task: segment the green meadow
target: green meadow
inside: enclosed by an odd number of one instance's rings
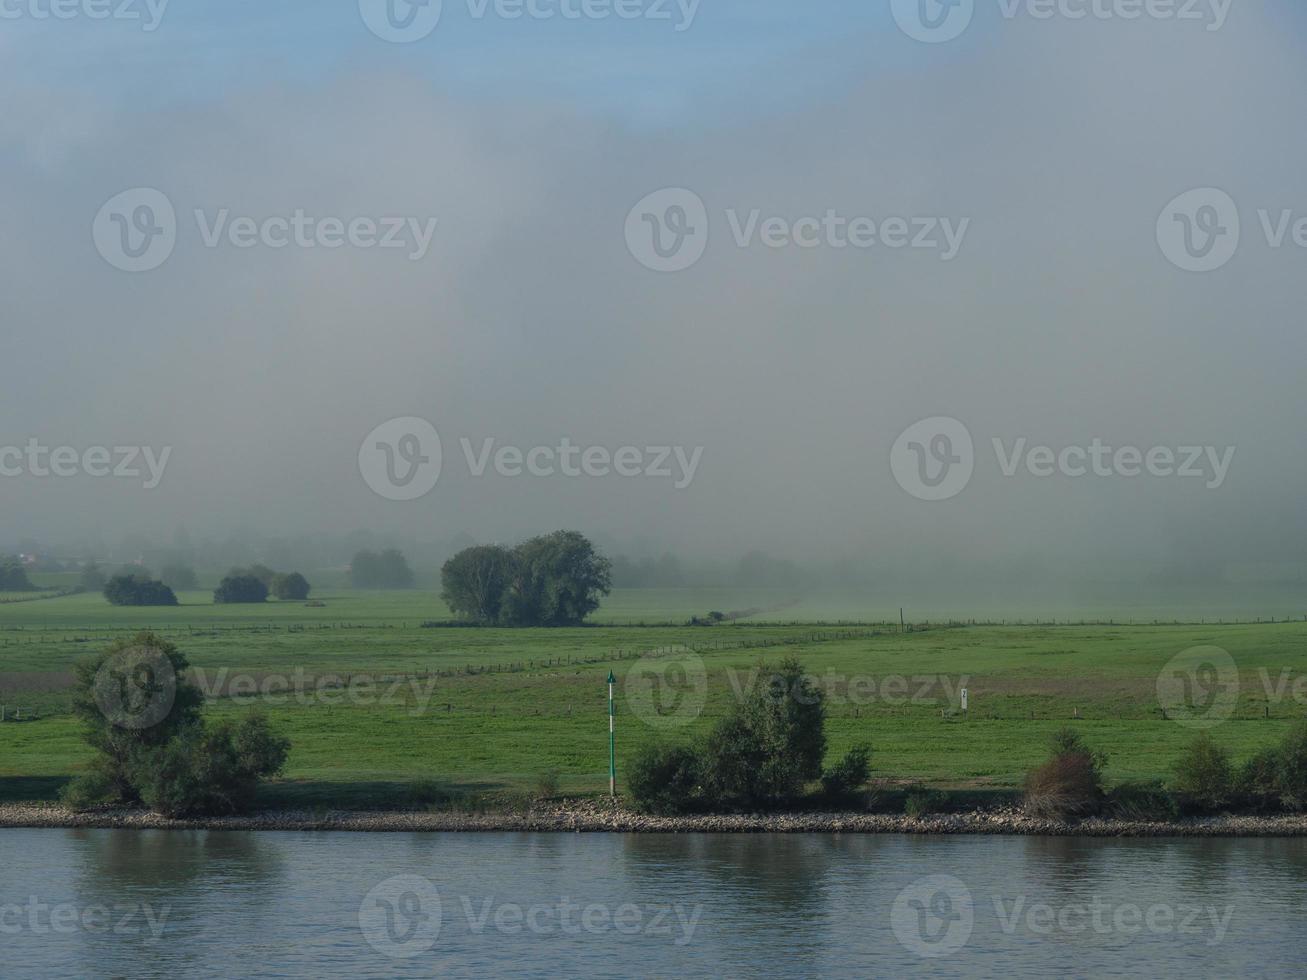
[[[619,780],[626,759],[650,739],[689,739],[705,734],[747,685],[758,682],[759,660],[796,655],[828,694],[830,753],[841,754],[856,741],[871,743],[875,779],[894,785],[917,781],[941,787],[1004,791],[1018,788],[1055,729],[1070,723],[1109,755],[1108,780],[1163,779],[1195,731],[1164,716],[1157,692],[1158,675],[1172,658],[1191,647],[1216,646],[1229,652],[1239,667],[1239,691],[1231,718],[1211,731],[1239,760],[1280,737],[1292,720],[1307,715],[1307,622],[1231,624],[971,625],[877,623],[852,600],[791,603],[784,596],[728,590],[617,590],[585,629],[476,629],[456,626],[432,591],[368,593],[328,587],[310,604],[272,601],[262,606],[213,606],[209,592],[182,593],[176,609],[111,608],[98,594],[61,596],[0,603],[0,701],[9,720],[0,725],[0,799],[50,799],[89,756],[68,709],[71,666],[78,658],[147,628],[180,646],[211,697],[208,710],[214,717],[262,709],[294,742],[286,778],[267,788],[269,802],[313,805],[392,806],[432,783],[485,793],[526,791],[555,779],[563,793],[590,794],[607,790],[607,675],[615,673]],[[711,611],[751,611],[751,616],[713,626],[686,625]],[[969,691],[969,711],[960,711],[959,691]]]

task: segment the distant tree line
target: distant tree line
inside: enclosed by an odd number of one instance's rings
[[[511,549],[496,545],[471,547],[455,555],[442,567],[442,599],[454,614],[468,621],[484,625],[523,626],[576,626],[599,607],[601,597],[611,592],[612,564],[607,558],[597,553],[590,541],[578,532],[561,531],[531,539]]]
[[[350,579],[353,587],[359,589],[408,589],[414,586],[415,576],[403,554],[398,549],[389,549],[379,552],[364,550],[356,553],[350,565]]]

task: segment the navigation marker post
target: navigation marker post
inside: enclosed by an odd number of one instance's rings
[[[608,695],[610,747],[610,796],[615,799],[616,795],[615,788],[615,712],[614,691],[615,677],[611,669],[608,678]]]

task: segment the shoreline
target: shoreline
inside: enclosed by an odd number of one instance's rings
[[[111,809],[78,813],[47,804],[0,804],[0,829],[101,829],[246,831],[250,832],[459,833],[521,832],[542,833],[690,833],[738,834],[783,833],[1030,836],[1063,837],[1147,837],[1258,838],[1307,836],[1307,815],[1208,817],[1157,823],[1094,818],[1072,824],[1029,816],[1013,808],[919,817],[864,813],[816,813],[749,815],[646,816],[610,804],[587,801],[542,804],[521,812],[475,813],[408,811],[266,811],[244,816],[173,820],[143,810]]]

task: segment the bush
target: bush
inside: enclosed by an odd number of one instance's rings
[[[62,788],[60,798],[65,805],[75,811],[83,811],[119,801],[120,797],[114,782],[104,766],[93,763],[92,768],[87,772],[73,779]]]
[[[826,748],[824,694],[807,678],[799,661],[787,658],[774,669],[760,663],[757,681],[738,707],[718,724],[709,741],[705,762],[705,778],[709,795],[715,802],[736,808],[773,808],[797,800],[808,781],[819,778]]]
[[[197,815],[226,815],[244,812],[252,805],[259,782],[282,771],[289,752],[289,741],[273,732],[262,715],[252,715],[238,723],[226,719],[210,727],[197,724],[163,746],[138,750],[132,761],[132,775],[143,802],[154,811],[172,819]]]
[[[1281,806],[1290,811],[1297,812],[1307,809],[1307,722],[1299,722],[1287,733],[1278,750],[1278,768],[1277,785]]]
[[[300,601],[308,599],[311,589],[310,584],[304,576],[297,572],[283,575],[277,575],[273,581],[273,594],[280,600],[291,600]]]
[[[1167,822],[1175,820],[1179,815],[1179,809],[1173,796],[1158,782],[1145,783],[1125,783],[1118,786],[1108,795],[1107,809],[1111,816],[1121,820],[1139,822]]]
[[[824,772],[821,777],[823,792],[828,799],[834,802],[847,802],[853,800],[865,786],[870,776],[871,749],[869,745],[861,744],[854,747],[834,766]]]
[[[409,787],[407,795],[410,806],[425,808],[443,808],[460,799],[460,794],[447,785],[435,779],[422,779],[415,782]]]
[[[1239,771],[1236,782],[1236,792],[1240,801],[1246,808],[1261,812],[1270,812],[1280,808],[1280,773],[1283,768],[1279,749],[1274,747],[1261,750],[1244,764]]]
[[[1176,765],[1173,786],[1187,804],[1199,812],[1211,813],[1218,812],[1228,806],[1234,795],[1234,771],[1227,751],[1213,742],[1206,733],[1201,733],[1190,745]]]
[[[265,602],[268,596],[268,588],[258,577],[248,574],[231,574],[223,579],[214,593],[214,603],[219,604],[253,604]]]
[[[107,582],[103,590],[103,594],[107,601],[116,606],[149,607],[176,606],[179,604],[173,590],[163,583],[150,579],[146,574],[118,574]]]
[[[705,807],[710,802],[704,796],[701,756],[693,747],[681,745],[665,745],[653,743],[642,746],[629,765],[626,783],[634,805],[643,812],[661,815],[676,815],[694,812]]]
[[[936,791],[929,790],[922,787],[910,789],[905,798],[904,805],[904,815],[914,819],[919,819],[932,813],[940,812],[944,807],[946,800],[943,794]]]
[[[1052,756],[1046,763],[1030,773],[1027,778],[1024,805],[1028,812],[1041,817],[1063,820],[1084,818],[1100,812],[1104,799],[1102,769],[1106,763],[1106,757],[1087,748],[1079,734],[1072,729],[1063,729],[1054,735],[1052,742]]]

